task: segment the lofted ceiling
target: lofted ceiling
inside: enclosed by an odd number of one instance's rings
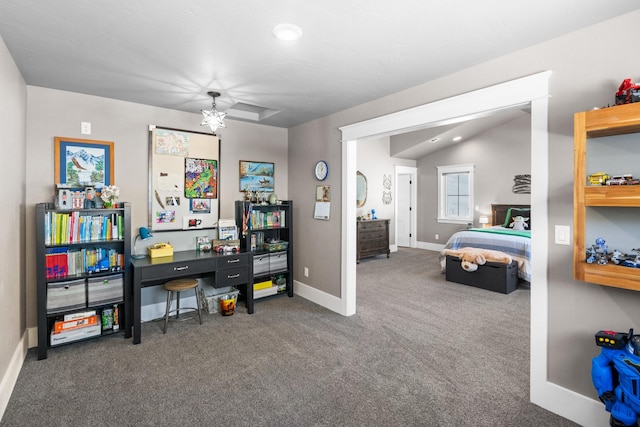
[[[394,2],[378,0],[179,0],[91,0],[0,0],[0,34],[27,84],[93,95],[195,113],[212,105],[207,92],[213,90],[222,93],[216,101],[218,110],[229,112],[227,117],[287,128],[391,94],[456,71],[640,8],[638,0],[539,0],[533,3],[508,0],[398,0]],[[295,42],[277,40],[270,31],[278,23],[294,23],[302,28],[303,36]]]

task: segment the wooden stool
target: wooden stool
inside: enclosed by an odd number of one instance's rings
[[[164,284],[164,288],[168,291],[167,296],[167,302],[164,323],[164,329],[163,333],[166,334],[169,317],[170,313],[176,311],[176,319],[179,318],[180,308],[180,292],[189,289],[194,289],[195,296],[196,296],[198,316],[200,324],[202,324],[201,309],[201,305],[197,290],[198,282],[196,279],[175,279],[177,280],[172,280]],[[176,292],[176,309],[170,311],[173,292]],[[194,310],[196,309],[187,307],[181,310]]]

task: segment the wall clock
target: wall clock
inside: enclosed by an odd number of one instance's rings
[[[316,163],[315,168],[315,175],[316,179],[322,181],[326,179],[328,175],[328,165],[326,161],[322,160]]]

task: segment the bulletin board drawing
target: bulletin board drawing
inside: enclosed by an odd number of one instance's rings
[[[219,217],[219,176],[220,140],[216,135],[168,128],[162,128],[150,125],[149,157],[149,229],[156,231],[174,231],[192,229],[215,228]]]
[[[218,164],[217,160],[198,159],[190,158],[185,158],[185,197],[192,199],[217,199],[217,186]]]

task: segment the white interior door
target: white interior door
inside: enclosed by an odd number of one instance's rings
[[[413,214],[412,209],[413,202],[412,204],[411,196],[412,176],[409,174],[399,174],[397,180],[397,193],[396,234],[396,242],[398,246],[411,247],[411,238],[414,232],[411,228],[412,221],[411,220]]]

